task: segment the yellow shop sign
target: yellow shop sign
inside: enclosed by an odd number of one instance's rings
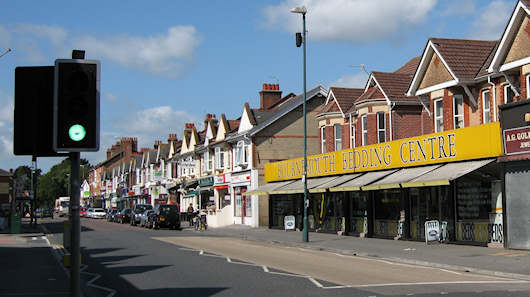
[[[323,154],[308,156],[307,176],[312,177],[359,172],[415,166],[492,157],[502,155],[500,124],[496,122],[477,126],[430,134],[383,143]],[[300,179],[303,173],[303,158],[299,158],[277,162],[265,164],[265,180],[269,182],[293,179]]]

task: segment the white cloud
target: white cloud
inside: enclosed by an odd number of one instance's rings
[[[13,123],[14,107],[13,99],[9,96],[5,94],[0,90],[0,123],[3,127],[6,123]]]
[[[134,68],[139,70],[171,77],[177,77],[182,74],[184,66],[192,60],[194,52],[202,40],[194,26],[175,26],[169,28],[167,34],[162,34],[146,37],[121,35],[123,36],[113,36],[103,39],[92,36],[86,36],[74,41],[74,44],[80,48],[85,48],[90,55],[108,59],[128,68]]]
[[[472,23],[470,31],[470,38],[486,40],[496,40],[500,38],[513,8],[513,2],[501,1],[493,1],[485,7],[481,9],[482,12]]]
[[[446,8],[442,11],[441,15],[447,17],[447,16],[472,14],[476,12],[476,0],[450,0],[452,1],[447,1],[448,3]]]
[[[89,35],[79,38],[69,35],[67,30],[61,27],[35,24],[18,24],[10,26],[0,26],[0,46],[13,48],[14,52],[21,53],[25,62],[37,63],[53,60],[57,57],[69,57],[71,48],[81,48],[87,50],[87,57],[96,57],[100,59],[107,59],[127,68],[135,69],[140,71],[174,78],[182,74],[193,60],[194,53],[202,40],[194,26],[174,26],[169,28],[167,33],[148,36],[117,35],[104,38]]]
[[[347,74],[341,77],[337,80],[334,82],[332,82],[330,86],[338,87],[353,88],[363,88],[365,85],[368,78],[367,74],[363,72],[358,72],[360,73],[352,74]]]
[[[267,6],[264,10],[266,26],[282,29],[289,32],[301,32],[301,16],[288,12],[291,8],[302,5],[307,6],[307,23],[308,37],[318,41],[333,41],[372,42],[389,36],[394,33],[402,32],[406,27],[420,24],[425,20],[427,15],[435,5],[438,0],[402,0],[398,1],[392,0],[373,0],[369,1],[361,0],[286,0],[280,4],[273,6]]]

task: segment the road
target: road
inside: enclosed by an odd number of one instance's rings
[[[239,239],[209,235],[208,231],[198,232],[186,228],[182,231],[168,230],[152,230],[107,222],[103,220],[82,219],[82,242],[85,279],[99,278],[93,283],[101,288],[90,288],[98,296],[133,296],[366,296],[530,296],[530,283],[520,281],[448,270],[395,263],[377,259],[342,255],[329,252],[287,247],[274,244],[250,242]],[[45,225],[50,232],[50,242],[61,243],[61,223],[57,220],[44,220]]]

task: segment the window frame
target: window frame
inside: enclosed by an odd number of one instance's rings
[[[434,132],[443,132],[444,128],[443,109],[443,98],[433,99],[434,118]],[[441,114],[439,115],[437,111],[437,103],[440,103],[441,105]],[[437,123],[440,119],[441,121],[441,131],[439,131]]]
[[[491,97],[490,95],[491,93],[489,89],[488,89],[481,91],[482,97],[482,111],[483,119],[482,123],[484,124],[492,122],[491,121]],[[488,107],[486,110],[486,93],[488,96],[487,95],[488,98]],[[487,117],[486,115],[487,112]]]
[[[362,135],[361,139],[362,145],[363,146],[367,145],[368,139],[368,132],[367,125],[368,127],[367,115],[363,115],[362,117],[361,115],[361,127]]]
[[[384,112],[378,112],[376,113],[377,127],[377,137],[378,143],[381,143],[386,141],[386,117]],[[383,126],[381,129],[380,125],[380,121],[379,117],[382,116],[383,120]],[[382,142],[380,136],[381,131],[382,132],[384,136],[384,138]]]
[[[455,94],[454,96],[453,94],[453,129],[463,128],[465,127],[464,116],[464,104],[463,95],[459,94]],[[455,107],[456,107],[456,103],[455,105],[457,99],[460,100],[461,100],[462,110],[462,114],[456,114],[457,110]],[[456,122],[457,124],[457,118],[461,118],[462,124],[462,126],[461,127],[457,127]]]
[[[236,149],[235,160],[237,165],[239,165],[244,164],[244,165],[248,164],[248,153],[247,149],[248,145],[246,144],[244,140],[239,140],[236,145]]]
[[[215,169],[225,169],[224,158],[225,160],[225,153],[224,149],[220,147],[216,147],[215,150]]]
[[[526,85],[527,95],[527,99],[529,99],[530,97],[530,74],[527,74],[526,77]]]
[[[333,126],[334,132],[334,151],[338,151],[342,150],[342,125],[338,124],[334,124]],[[340,137],[337,137],[338,132],[340,133]]]
[[[355,146],[355,134],[356,130],[355,127],[350,118],[349,126],[350,124],[350,148],[354,148]]]
[[[322,126],[320,129],[321,139],[321,153],[326,153],[326,147],[325,130],[326,126]]]
[[[510,84],[508,83],[503,85],[504,105],[505,104],[509,103],[514,102],[515,94],[511,88]],[[510,90],[513,94],[511,101],[509,102],[508,102],[507,98],[508,99],[507,93],[510,92],[507,90]]]

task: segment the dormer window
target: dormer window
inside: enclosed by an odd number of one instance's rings
[[[249,156],[248,149],[248,145],[245,144],[245,141],[241,140],[242,141],[238,141],[235,152],[235,163],[239,165],[246,164],[248,164],[248,154]]]

